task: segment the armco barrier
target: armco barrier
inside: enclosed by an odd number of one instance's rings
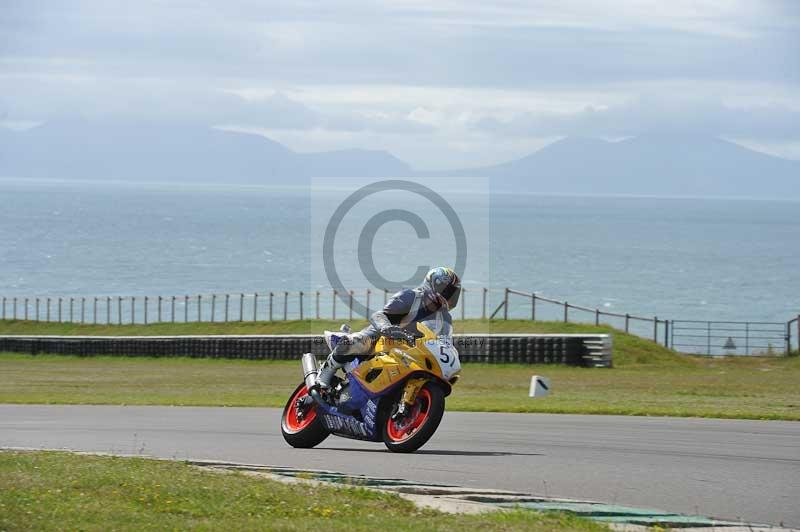
[[[321,357],[329,353],[322,335],[219,335],[197,336],[40,336],[2,335],[0,339],[0,352],[12,352],[36,354],[44,353],[85,356],[131,356],[218,358],[266,360],[289,360],[298,358],[302,353],[309,352]],[[454,342],[459,351],[461,362],[544,364],[562,364],[592,367],[611,367],[612,338],[607,334],[472,334],[454,336]]]

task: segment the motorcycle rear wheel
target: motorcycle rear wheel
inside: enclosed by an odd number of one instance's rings
[[[301,383],[292,394],[283,411],[281,422],[281,432],[286,442],[294,448],[310,448],[314,447],[326,439],[330,434],[323,424],[321,419],[317,414],[317,404],[313,403],[303,417],[299,416],[296,406],[297,401],[308,395],[305,384]]]
[[[441,388],[433,383],[427,382],[419,391],[414,404],[403,419],[399,422],[392,419],[388,414],[382,424],[382,438],[386,446],[390,451],[398,453],[411,453],[423,446],[433,435],[439,426],[445,410],[445,402],[444,393]]]

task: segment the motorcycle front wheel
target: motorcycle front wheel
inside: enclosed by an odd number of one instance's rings
[[[301,383],[292,394],[283,411],[281,422],[281,432],[286,442],[293,447],[300,448],[310,448],[314,447],[326,439],[329,434],[317,413],[317,402],[312,402],[310,406],[303,408],[298,408],[298,402],[308,396],[308,392],[304,383]]]
[[[444,394],[441,388],[433,383],[428,382],[419,390],[414,405],[410,407],[402,419],[394,420],[388,414],[382,425],[382,437],[386,446],[390,451],[400,453],[410,453],[416,451],[430,439],[437,429],[444,414],[445,402]]]

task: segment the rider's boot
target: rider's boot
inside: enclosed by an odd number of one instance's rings
[[[337,370],[345,365],[335,360],[333,353],[331,353],[323,364],[318,374],[317,383],[322,389],[329,389],[331,386],[331,381]]]

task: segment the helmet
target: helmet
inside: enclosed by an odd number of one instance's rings
[[[431,297],[439,301],[441,305],[447,305],[448,309],[452,310],[457,305],[461,291],[461,282],[459,277],[452,269],[445,267],[438,267],[429,271],[426,275],[422,285],[423,290]]]

